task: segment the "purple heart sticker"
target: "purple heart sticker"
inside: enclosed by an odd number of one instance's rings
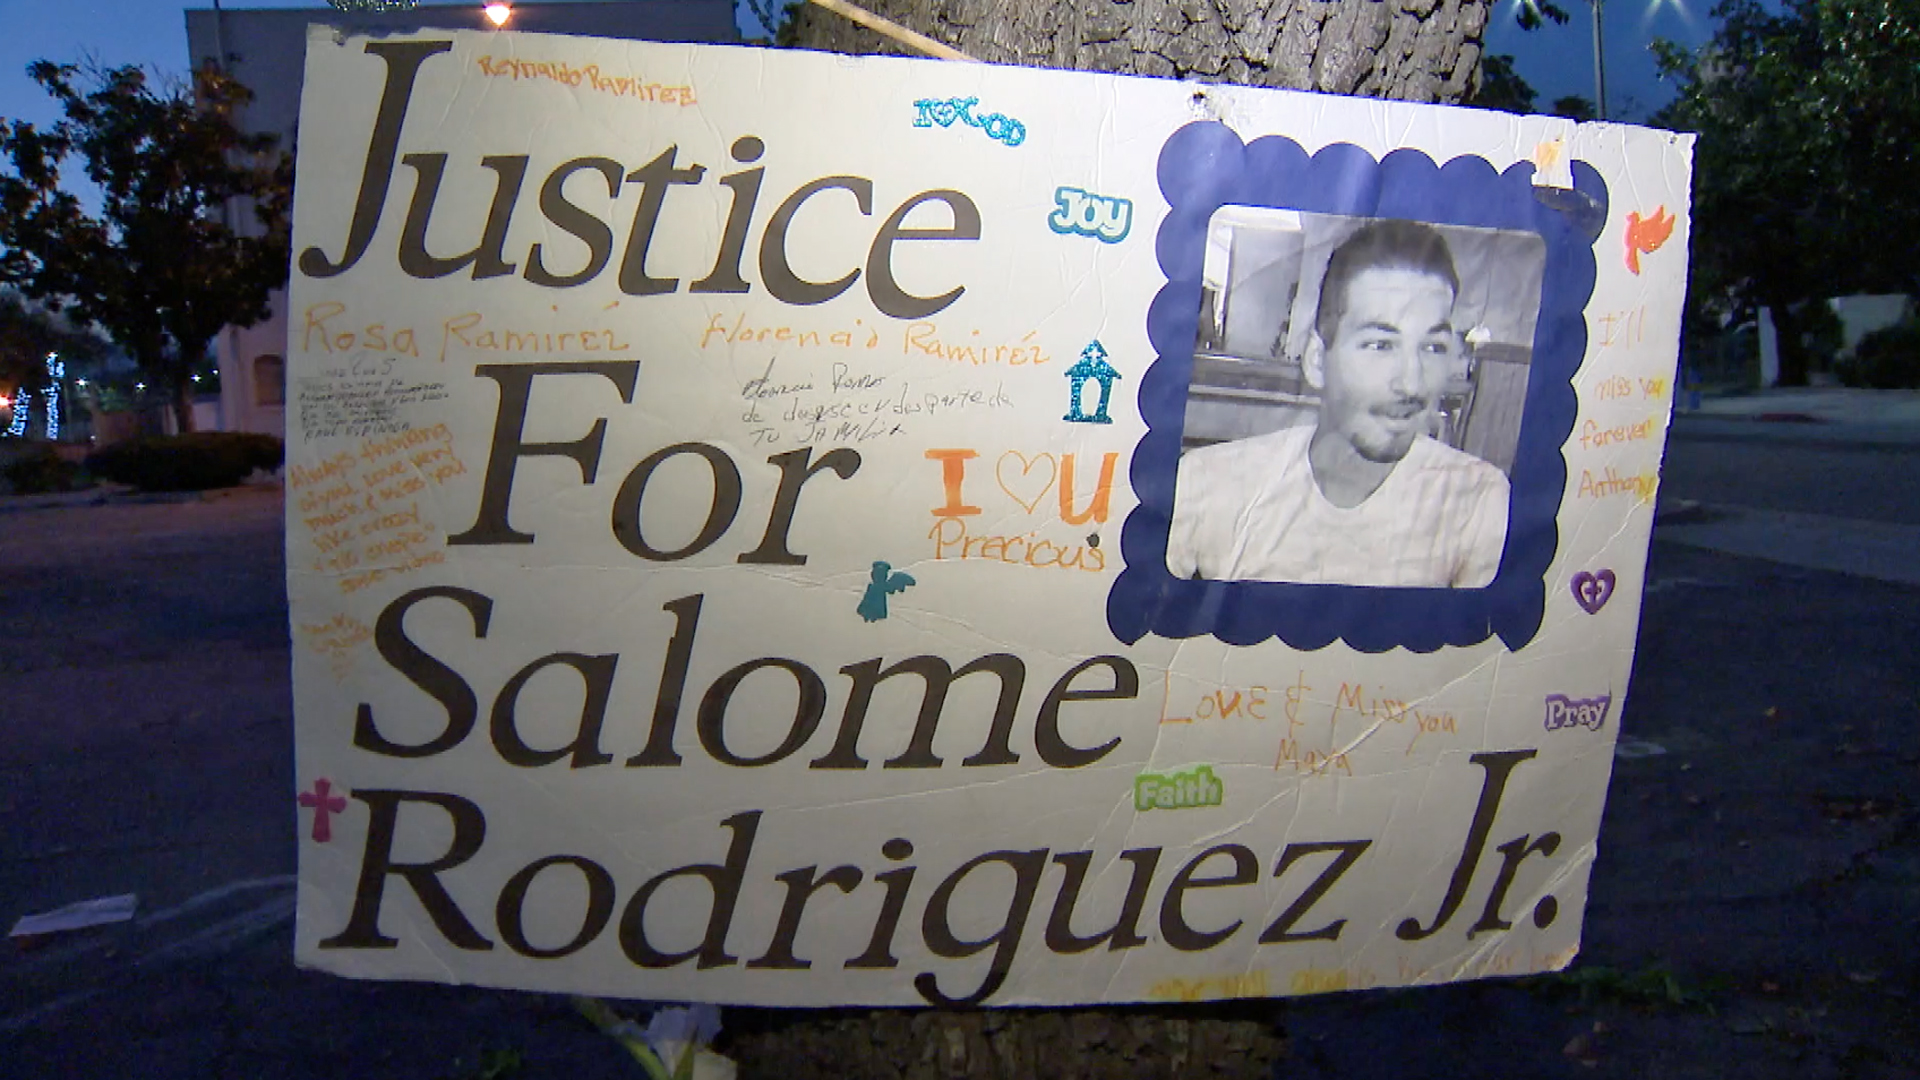
[[[1616,577],[1611,569],[1603,569],[1594,574],[1582,570],[1571,578],[1571,590],[1577,602],[1589,615],[1596,614],[1607,602],[1615,589]]]

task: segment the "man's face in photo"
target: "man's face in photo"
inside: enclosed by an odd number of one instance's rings
[[[1304,365],[1309,383],[1321,391],[1319,430],[1346,439],[1363,458],[1380,463],[1398,462],[1408,451],[1417,436],[1429,430],[1431,412],[1460,353],[1460,342],[1450,319],[1456,296],[1445,278],[1417,270],[1384,267],[1363,270],[1348,281],[1344,308],[1328,342],[1315,329]]]

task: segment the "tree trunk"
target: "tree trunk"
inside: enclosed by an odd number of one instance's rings
[[[1783,387],[1802,387],[1808,385],[1811,359],[1805,336],[1803,323],[1791,301],[1773,301],[1767,305],[1774,326],[1779,365],[1776,385]]]
[[[1477,85],[1487,0],[975,0],[856,0],[869,10],[989,62],[1167,77],[1439,103],[1457,103]],[[740,1061],[743,1080],[966,1080],[1222,1078],[1265,1080],[1285,1049],[1277,1004],[1224,1001],[1216,1004],[961,1012],[922,1010],[728,1010],[729,1050]],[[817,7],[801,6],[782,35],[782,44],[841,53],[913,55],[880,35]]]
[[[191,433],[195,430],[194,417],[194,398],[193,385],[189,377],[183,376],[174,381],[171,391],[171,403],[176,422],[177,432],[181,434]]]
[[[1452,104],[1465,97],[1477,81],[1489,0],[1054,0],[865,0],[867,9],[989,62],[1155,76]],[[782,34],[782,44],[843,53],[912,55],[902,47],[825,9],[804,5]]]
[[[1163,1080],[1268,1080],[1286,1049],[1277,1002],[1235,1001],[1208,1004],[1062,1009],[983,1010],[962,1012],[933,1010],[816,1010],[728,1009],[726,1050],[740,1063],[742,1080]]]

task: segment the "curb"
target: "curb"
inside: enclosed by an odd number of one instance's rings
[[[211,503],[260,491],[280,491],[282,486],[278,480],[271,483],[245,484],[229,488],[182,492],[142,492],[116,485],[71,492],[33,495],[0,495],[0,515],[45,510],[116,505],[183,504],[197,502]]]
[[[1920,425],[1819,420],[1807,421],[1763,421],[1751,415],[1707,415],[1696,413],[1676,413],[1666,433],[1669,442],[1711,442],[1767,445],[1785,447],[1901,453],[1920,452]]]
[[[1653,523],[1656,527],[1662,525],[1674,525],[1694,523],[1708,519],[1711,515],[1709,510],[1698,500],[1679,498],[1657,500],[1655,509]]]

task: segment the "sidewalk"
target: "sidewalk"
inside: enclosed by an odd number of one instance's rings
[[[1696,409],[1691,407],[1684,390],[1676,402],[1670,436],[1676,440],[1761,441],[1790,444],[1827,445],[1838,443],[1894,450],[1920,450],[1920,391],[1889,391],[1828,387],[1767,389],[1738,395],[1704,396]]]
[[[143,492],[124,484],[105,482],[76,491],[26,495],[16,495],[0,490],[0,514],[98,506],[198,502],[215,502],[263,491],[280,491],[283,483],[277,474],[270,477],[258,472],[255,477],[235,487],[202,491],[162,492]]]
[[[1797,472],[1781,482],[1805,483],[1815,476],[1833,496],[1821,501],[1846,507],[1838,517],[1832,509],[1738,506],[1739,496],[1710,491],[1691,490],[1695,498],[1681,498],[1663,484],[1656,512],[1656,539],[1805,568],[1835,571],[1891,582],[1920,585],[1920,523],[1908,518],[1864,520],[1854,517],[1886,516],[1885,493],[1873,489],[1874,478],[1905,470],[1897,458],[1882,459],[1869,470],[1860,469],[1857,453],[1920,455],[1920,391],[1877,391],[1824,387],[1769,390],[1703,399],[1697,412],[1675,408],[1664,475],[1670,475],[1674,462],[1714,452],[1695,443],[1731,443],[1778,449],[1770,459],[1778,468],[1791,464]],[[1920,474],[1920,457],[1910,475]]]
[[[1711,551],[1755,558],[1797,567],[1839,572],[1882,581],[1920,585],[1920,526],[1854,520],[1810,514],[1662,499],[1656,513],[1656,539]]]

